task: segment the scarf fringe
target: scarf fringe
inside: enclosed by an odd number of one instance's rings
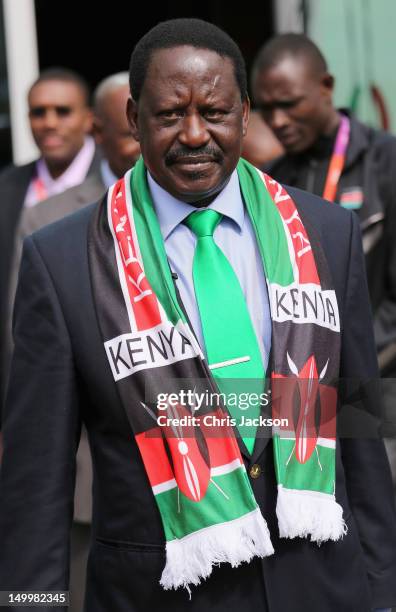
[[[167,561],[161,577],[160,584],[166,590],[185,587],[191,595],[189,585],[197,585],[211,575],[213,566],[225,562],[230,563],[232,567],[237,567],[243,562],[248,562],[255,556],[263,558],[274,553],[267,524],[258,508],[256,510],[235,520],[205,528],[181,539],[172,540],[166,544],[166,557]]]
[[[333,496],[315,492],[301,491],[286,489],[279,485],[278,490],[277,506],[276,511],[278,519],[280,537],[284,538],[309,537],[311,541],[320,544],[325,541],[331,540],[336,541],[342,539],[348,530],[347,526],[343,518],[343,509],[335,500]]]

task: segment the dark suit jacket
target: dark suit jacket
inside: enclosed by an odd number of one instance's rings
[[[13,346],[11,331],[12,314],[22,252],[22,246],[24,238],[41,228],[74,212],[96,201],[103,196],[106,190],[100,172],[92,172],[82,183],[39,203],[35,206],[23,209],[16,232],[14,243],[14,250],[10,275],[8,313],[6,320],[6,325],[4,346],[5,356],[12,354]],[[74,522],[90,523],[92,513],[92,465],[86,432],[83,427],[76,459],[76,484],[74,500]],[[8,364],[11,358],[6,357]]]
[[[90,207],[41,230],[26,240],[16,301],[15,349],[4,421],[5,446],[0,488],[0,590],[68,588],[68,537],[71,522],[75,471],[74,459],[82,419],[88,429],[94,465],[94,498],[92,546],[88,565],[86,612],[146,612],[151,609],[169,612],[228,612],[241,609],[247,612],[362,612],[396,603],[396,527],[389,469],[382,441],[370,439],[342,439],[337,448],[336,496],[343,509],[349,532],[341,542],[317,545],[303,539],[279,540],[275,514],[276,490],[271,441],[257,440],[253,457],[244,456],[247,468],[254,462],[262,467],[262,475],[252,481],[255,495],[270,528],[275,555],[233,569],[226,563],[214,569],[212,575],[200,586],[192,589],[191,601],[185,591],[165,592],[157,585],[164,565],[164,536],[159,513],[108,364],[95,315],[87,260],[87,230],[94,208]],[[290,188],[303,220],[318,234],[329,263],[339,304],[342,329],[341,376],[367,379],[378,376],[358,224],[350,213],[320,202],[316,197]]]
[[[8,305],[10,270],[14,246],[14,238],[27,190],[35,171],[35,161],[22,166],[11,165],[0,172],[0,400],[2,404],[4,395],[6,371],[8,370],[8,365],[5,361],[5,357],[3,353],[6,319],[8,315]],[[91,163],[88,175],[99,170],[100,157],[97,151]]]
[[[3,170],[0,175],[0,345],[2,348],[4,340],[8,293],[8,287],[14,237],[18,221],[20,215],[27,190],[34,173],[35,167],[35,162],[30,163],[19,167],[12,165]],[[4,392],[4,377],[3,373],[5,365],[3,361],[3,352],[0,348],[0,388],[1,398],[3,398]]]

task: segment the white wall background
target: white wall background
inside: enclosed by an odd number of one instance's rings
[[[348,106],[351,100],[353,89],[359,86],[360,92],[357,113],[361,119],[375,126],[379,126],[378,114],[372,100],[369,85],[373,82],[379,87],[385,99],[390,117],[392,131],[396,131],[396,0],[311,0],[307,3],[309,7],[309,17],[308,33],[321,49],[329,63],[330,70],[336,78],[335,102],[339,106]]]
[[[13,155],[13,161],[17,164],[22,164],[28,162],[37,157],[38,152],[32,138],[28,120],[27,93],[31,84],[38,75],[38,60],[34,0],[3,0],[8,83]]]

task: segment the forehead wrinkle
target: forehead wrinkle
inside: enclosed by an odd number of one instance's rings
[[[200,91],[201,95],[208,101],[210,101],[214,99],[225,98],[230,102],[231,100],[230,96],[231,94],[229,85],[225,82],[222,74],[218,74],[210,77],[201,85]]]
[[[178,79],[182,81],[192,79],[196,80],[201,79],[207,80],[208,78],[213,79],[215,87],[225,68],[226,63],[232,63],[226,58],[219,56],[216,52],[201,50],[194,50],[194,54],[186,55],[182,58],[177,58],[173,61],[161,59],[160,53],[156,54],[148,66],[147,77],[152,76],[155,80],[159,79],[167,81],[174,79]],[[217,72],[217,76],[212,76]]]
[[[203,56],[198,53],[193,55],[188,56],[183,59],[183,65],[179,67],[179,71],[186,75],[191,75],[194,79],[198,79],[203,77],[207,77],[208,72],[213,72],[215,69],[213,65],[213,58],[210,56],[213,54],[209,54],[209,61],[207,56]],[[223,58],[219,58],[216,53],[216,63],[220,60],[223,64]]]
[[[208,102],[216,98],[224,92],[219,85],[221,81],[221,74],[214,77],[209,77],[198,84],[196,80],[192,81],[189,78],[187,82],[182,82],[186,80],[176,78],[166,79],[162,79],[158,86],[157,92],[159,92],[160,102],[165,102],[171,100],[174,105],[189,103],[194,98],[199,98],[204,99]],[[161,88],[163,84],[165,87]]]
[[[207,54],[204,58],[196,55],[185,58],[181,61],[176,60],[175,62],[161,61],[161,56],[156,55],[150,63],[146,79],[150,81],[151,94],[147,101],[150,105],[150,97],[155,96],[158,105],[170,103],[184,105],[194,98],[210,103],[220,96],[229,98],[231,94],[230,89],[229,76],[232,76],[232,87],[236,86],[234,68],[231,62],[215,54],[216,63],[208,61]]]

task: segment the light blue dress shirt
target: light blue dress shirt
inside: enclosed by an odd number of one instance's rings
[[[236,169],[226,186],[208,207],[224,215],[214,233],[214,239],[230,262],[240,282],[255,331],[262,356],[264,368],[267,369],[271,342],[271,321],[268,296],[262,262],[252,225],[243,203]],[[179,292],[192,326],[203,350],[205,350],[199,313],[195,297],[192,274],[192,269],[196,238],[192,231],[181,222],[197,208],[175,198],[157,184],[148,172],[148,182],[165,245],[166,251],[172,272],[176,272],[178,278],[176,282]]]
[[[114,174],[110,167],[108,162],[106,158],[101,160],[100,171],[102,180],[106,188],[108,188],[118,181],[118,177]]]

